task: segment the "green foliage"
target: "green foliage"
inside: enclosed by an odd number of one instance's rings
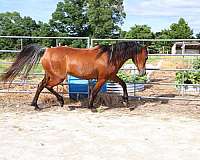
[[[40,20],[37,25],[38,25],[38,27],[36,31],[35,29],[32,33],[32,36],[39,37],[52,37],[56,36],[56,32],[54,32],[49,24],[41,22]],[[56,45],[56,41],[53,39],[35,39],[31,41],[33,41],[33,43],[41,44],[40,45],[47,47],[55,46]]]
[[[182,18],[179,19],[178,23],[173,23],[169,29],[165,29],[160,32],[154,34],[151,29],[148,25],[136,25],[131,28],[128,32],[122,30],[120,27],[126,15],[124,11],[123,0],[64,0],[58,3],[55,11],[52,15],[52,19],[48,22],[50,23],[37,22],[30,17],[23,17],[17,12],[12,12],[0,13],[0,35],[7,36],[5,35],[20,36],[41,36],[45,37],[54,36],[88,36],[94,38],[134,38],[139,39],[162,38],[192,38],[193,31],[190,28],[186,21]],[[75,47],[86,47],[88,43],[84,40],[72,40],[60,39],[56,41],[55,39],[23,39],[23,46],[32,43],[36,43],[42,46],[50,47],[51,46],[56,46],[56,44],[60,43],[63,45],[67,45]],[[161,52],[164,50],[170,53],[173,42],[151,42],[146,45],[149,45],[150,53],[156,53]],[[21,49],[21,39],[10,39],[0,38],[0,49],[14,49],[18,50]],[[106,41],[108,42],[103,41],[99,44],[109,44],[114,42]],[[195,36],[200,39],[200,33]],[[5,57],[1,53],[0,57]],[[13,54],[9,54],[12,56]]]
[[[170,38],[179,39],[185,39],[192,38],[193,32],[190,28],[187,22],[182,18],[180,18],[178,22],[179,23],[173,23],[170,27]]]
[[[187,39],[192,38],[193,32],[190,28],[187,22],[182,18],[180,18],[178,22],[179,23],[175,23],[171,24],[169,29],[165,29],[160,32],[155,33],[155,38],[160,39]],[[169,53],[171,52],[171,48],[173,45],[173,43],[171,42],[153,42],[150,47],[151,47],[151,50],[155,52],[165,53]]]
[[[200,71],[194,72],[189,71],[186,71],[182,72],[177,72],[176,75],[176,82],[179,84],[183,84],[181,83],[186,84],[200,84]]]
[[[140,39],[150,39],[154,38],[153,32],[151,31],[151,27],[149,27],[146,25],[136,25],[133,27],[131,27],[130,31],[127,32],[125,36],[125,38]]]
[[[88,10],[89,30],[90,33],[89,36],[97,38],[115,38],[116,34],[120,35],[119,34],[120,30],[119,24],[120,26],[123,22],[124,17],[125,19],[125,14],[123,4],[123,0],[88,0]]]
[[[119,78],[121,78],[124,82],[129,83],[145,83],[147,80],[147,76],[132,75],[127,73],[124,71],[120,70],[117,74]]]
[[[6,36],[15,35],[22,35],[20,36],[27,35],[31,35],[32,32],[38,27],[35,21],[33,20],[29,17],[24,17],[22,18],[18,12],[7,12],[5,13],[0,13],[0,35]],[[4,38],[0,39],[0,49],[20,49],[20,40],[18,39],[2,39]]]
[[[34,20],[32,20],[32,18],[26,16],[22,18],[18,12],[8,12],[4,13],[0,13],[0,35],[21,35],[19,36],[27,35],[31,35],[32,32],[38,28],[38,26]]]
[[[37,22],[30,17],[21,17],[19,13],[17,12],[7,12],[5,13],[0,13],[0,35],[5,36],[53,36],[55,35],[48,24],[40,22],[36,23]],[[1,38],[0,41],[0,49],[3,50],[11,50],[15,49],[16,50],[20,50],[21,48],[21,40],[19,39],[15,39]],[[35,39],[23,39],[23,45],[26,45],[32,43],[37,43],[43,46],[47,46],[48,47],[52,46],[54,42],[52,40],[42,39],[43,40]],[[4,55],[0,55],[1,59]]]
[[[196,59],[198,60],[194,61],[193,66],[194,69],[198,69],[195,71],[188,71],[180,72],[180,71],[176,73],[176,82],[179,84],[200,84],[200,59]]]
[[[192,38],[193,32],[186,21],[182,18],[181,17],[178,21],[178,23],[173,23],[171,24],[169,29],[165,29],[160,32],[157,32],[155,35],[156,38],[161,39],[187,39]]]
[[[120,28],[119,25],[122,24],[123,20],[125,16],[123,5],[123,0],[86,0],[88,1],[82,0],[64,0],[64,2],[59,2],[57,5],[56,11],[52,14],[52,19],[50,20],[50,24],[53,28],[55,31],[59,31],[59,32],[68,34],[70,36],[86,36],[98,38],[112,37],[116,35],[115,34],[119,33]]]
[[[193,63],[193,68],[196,69],[200,69],[200,59],[196,59]]]
[[[52,14],[52,18],[49,22],[51,27],[56,31],[61,32],[59,33],[64,33],[69,36],[86,36],[87,30],[88,30],[88,26],[87,21],[88,23],[87,12],[87,4],[85,0],[64,0],[64,2],[59,2],[57,5],[56,11]]]

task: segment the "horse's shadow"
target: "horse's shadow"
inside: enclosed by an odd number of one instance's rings
[[[135,109],[139,108],[147,103],[154,103],[159,102],[159,104],[167,104],[169,101],[169,99],[164,98],[167,97],[172,98],[176,96],[175,94],[163,94],[159,95],[153,99],[151,98],[142,98],[130,96],[129,98],[129,102],[126,106],[123,102],[122,96],[117,94],[114,94],[100,93],[96,98],[94,105],[97,108],[103,108],[104,111],[110,110],[118,108],[127,108],[131,111],[135,110]],[[88,108],[88,104],[89,102],[87,98],[79,100],[75,100],[67,98],[66,97],[65,102],[64,109],[71,111],[79,109],[84,109]],[[42,110],[50,109],[54,108],[59,107],[59,104],[56,99],[52,100],[51,98],[51,101],[46,101],[41,104],[40,105]]]
[[[147,103],[155,103],[159,102],[159,104],[167,104],[169,101],[169,99],[165,99],[165,97],[174,97],[177,95],[173,94],[165,94],[159,95],[156,97],[152,99],[150,98],[141,98],[143,99],[136,97],[129,97],[129,102],[126,106],[123,102],[122,96],[121,95],[113,94],[107,94],[103,93],[103,94],[98,95],[94,103],[94,106],[97,108],[103,108],[104,111],[110,110],[118,108],[127,108],[131,111],[135,110],[135,109],[139,108]],[[68,105],[68,107],[71,111],[72,110],[83,108],[88,108],[88,99],[84,99],[79,101],[80,102],[79,105]]]

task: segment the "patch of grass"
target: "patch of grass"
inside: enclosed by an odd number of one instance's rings
[[[7,70],[11,64],[7,64],[7,62],[13,62],[14,59],[0,59],[0,72],[3,72]],[[37,73],[44,73],[44,72],[43,68],[41,64],[38,64],[34,69],[32,72]]]
[[[44,70],[41,64],[38,64],[34,69],[34,73],[44,73]]]
[[[148,63],[157,63],[161,58],[161,56],[149,56],[147,62]],[[126,61],[125,65],[126,64],[133,64],[132,59],[128,59],[130,60]]]
[[[161,56],[149,56],[147,62],[150,63],[154,63],[158,62],[161,58]]]

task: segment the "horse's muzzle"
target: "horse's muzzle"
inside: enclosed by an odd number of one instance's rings
[[[146,75],[146,69],[145,68],[139,71],[139,75],[142,76]]]

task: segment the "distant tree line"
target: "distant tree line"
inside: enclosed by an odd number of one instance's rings
[[[136,25],[131,27],[129,31],[124,31],[120,28],[126,17],[126,15],[124,11],[123,0],[65,0],[62,2],[58,2],[56,10],[52,13],[52,17],[47,24],[41,21],[37,22],[30,17],[27,16],[23,17],[17,12],[12,12],[0,13],[0,35],[7,36],[5,35],[26,36],[42,36],[46,37],[51,36],[73,36],[97,38],[125,38],[148,39],[160,38],[175,39],[183,39],[193,38],[193,32],[186,21],[182,18],[179,19],[178,23],[174,23],[170,25],[169,29],[165,29],[160,32],[153,33],[151,29],[148,25]],[[0,49],[20,49],[20,40],[18,39],[13,40],[0,38]],[[43,39],[26,39],[23,44],[35,43],[39,43],[40,45],[49,47],[51,46],[55,46],[56,44],[55,40]],[[59,42],[76,47],[86,47],[86,42],[78,40],[59,40]],[[170,48],[172,44],[169,42],[160,42],[158,43],[151,43],[151,47],[155,50],[159,50],[164,44]],[[195,36],[200,39],[200,33]]]

